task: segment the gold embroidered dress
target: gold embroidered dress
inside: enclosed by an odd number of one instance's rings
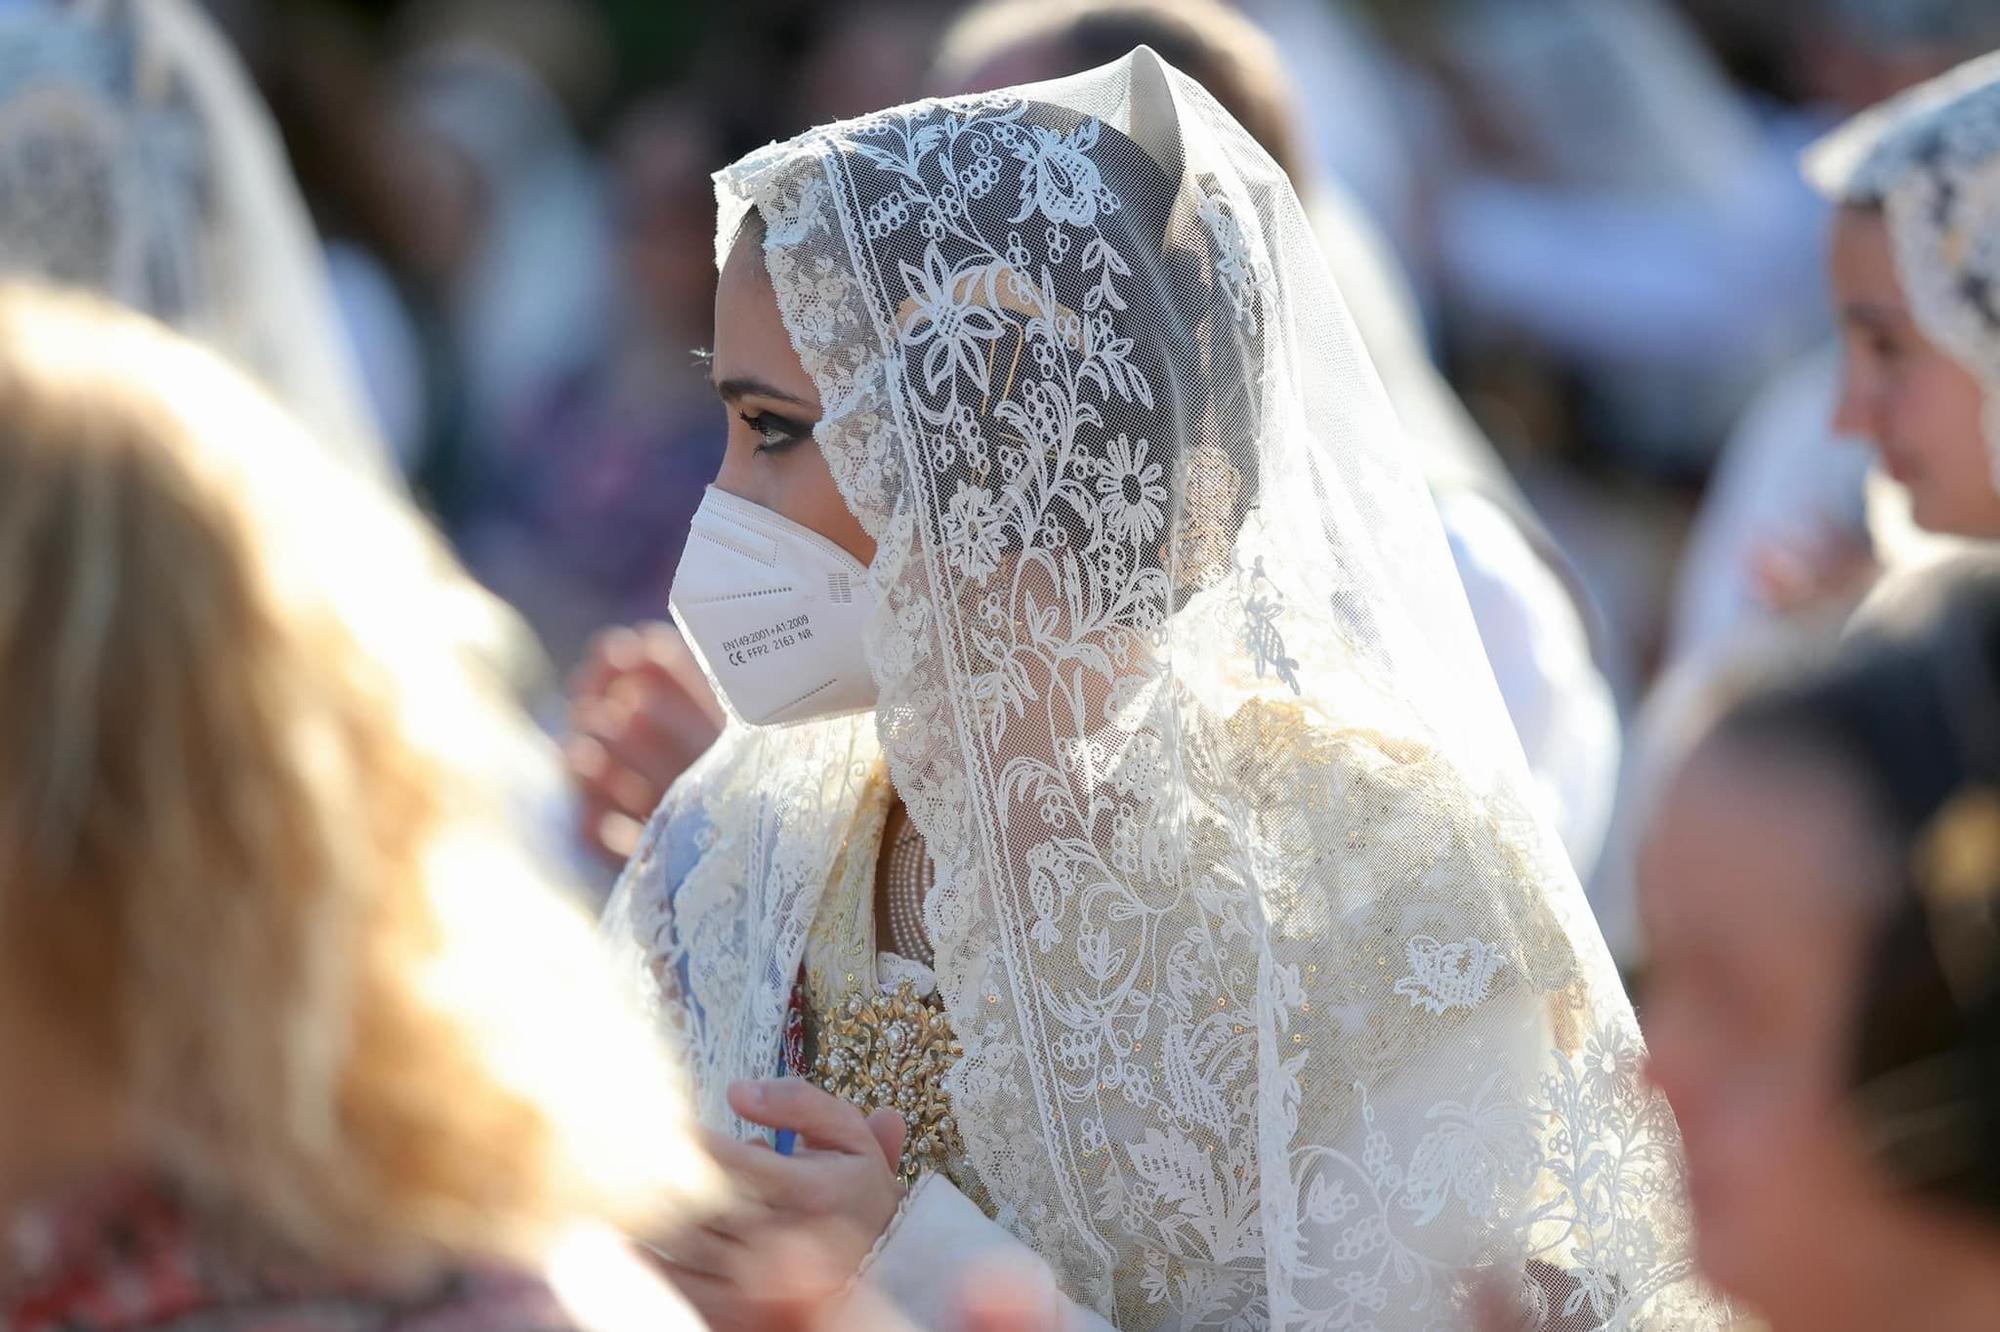
[[[907,1185],[926,1172],[942,1172],[969,1195],[977,1184],[964,1168],[963,1149],[943,1081],[964,1050],[953,1035],[930,966],[880,949],[874,909],[876,876],[890,800],[885,773],[869,783],[808,940],[800,988],[801,1040],[790,1070],[865,1110],[894,1109],[903,1113],[908,1129],[900,1175]]]

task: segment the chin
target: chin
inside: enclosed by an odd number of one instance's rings
[[[1808,1329],[1825,1326],[1828,1293],[1844,1285],[1839,1243],[1832,1243],[1798,1210],[1778,1214],[1696,1215],[1695,1220],[1695,1254],[1702,1278],[1741,1310],[1753,1311],[1779,1327]]]
[[[1912,490],[1911,495],[1910,517],[1916,526],[1926,532],[1947,536],[1972,536],[1980,534],[1968,521],[1968,515],[1957,510],[1961,507],[1950,500],[1923,490]]]
[[[1769,1282],[1772,1274],[1794,1258],[1782,1227],[1776,1234],[1762,1219],[1737,1213],[1729,1209],[1697,1208],[1693,1220],[1697,1263],[1705,1280],[1728,1296],[1751,1301]]]
[[[2000,506],[1973,513],[1960,515],[1958,523],[1938,529],[1958,535],[1986,540],[2000,539]]]
[[[1909,487],[1911,520],[1920,528],[1934,534],[1985,539],[2000,539],[2000,495],[1991,494],[1990,483],[1977,483],[1972,487],[1956,490],[1928,483]]]

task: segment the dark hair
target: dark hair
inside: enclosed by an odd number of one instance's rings
[[[1184,150],[1175,125],[1151,125],[1146,145],[1109,125],[1099,124],[1092,157],[1119,206],[1099,220],[1132,270],[1119,327],[1134,339],[1131,362],[1147,379],[1161,415],[1154,437],[1132,440],[1142,464],[1156,464],[1167,474],[1195,464],[1200,443],[1239,444],[1229,452],[1237,472],[1228,511],[1201,514],[1200,521],[1233,537],[1258,501],[1255,442],[1262,429],[1261,333],[1247,332],[1229,315],[1206,234],[1193,209],[1197,181],[1187,182]],[[852,190],[864,197],[896,197],[901,191],[891,171],[863,152],[849,152],[846,165]],[[913,227],[883,241],[877,261],[884,270],[923,263],[925,239]],[[1073,134],[1086,117],[1064,106],[1033,102],[1020,122],[1061,135]],[[1065,270],[1050,275],[1055,301],[1071,311],[1094,309],[1090,278]],[[964,479],[997,490],[1004,482],[998,466]],[[938,121],[963,112],[960,104],[945,101],[923,113]],[[1166,552],[1142,547],[1137,558],[1153,567],[1165,567]],[[1173,610],[1183,604],[1193,587],[1175,585],[1170,598]],[[1174,515],[1180,528],[1196,520],[1183,511]],[[753,209],[744,226],[762,228]],[[942,512],[930,514],[932,523],[943,522]]]
[[[1297,97],[1275,45],[1252,21],[1224,0],[1080,0],[1052,5],[1043,0],[989,0],[962,13],[943,39],[939,67],[949,77],[966,77],[1000,55],[1032,49],[1046,65],[1035,78],[1061,77],[1105,65],[1144,45],[1205,88],[1300,186],[1307,159],[1300,142]]]
[[[2000,621],[2000,565],[1983,561],[1943,571],[1911,596],[1936,599],[1917,623],[1854,637],[1831,657],[1744,696],[1724,717],[1715,733],[1730,742],[1788,748],[1836,764],[1862,789],[1903,872],[1879,903],[1851,1045],[1850,1079],[1856,1105],[1882,1162],[1909,1188],[2000,1218]]]

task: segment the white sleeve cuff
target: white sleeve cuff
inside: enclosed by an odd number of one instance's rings
[[[861,1269],[861,1277],[892,1302],[917,1328],[942,1332],[959,1327],[963,1320],[960,1305],[968,1280],[996,1269],[1042,1285],[1052,1308],[1064,1311],[1076,1332],[1113,1332],[1111,1325],[1097,1315],[1075,1306],[1061,1294],[1049,1269],[1030,1249],[983,1213],[942,1175],[930,1174],[919,1181]]]

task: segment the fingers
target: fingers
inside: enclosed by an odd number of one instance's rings
[[[586,803],[642,821],[650,816],[664,790],[645,774],[630,767],[611,751],[603,738],[593,734],[579,734],[571,737],[565,746],[565,755],[570,774]]]
[[[845,1296],[846,1281],[821,1247],[798,1235],[774,1236],[759,1257],[756,1272],[740,1271],[738,1277],[750,1295],[760,1326],[773,1332],[914,1332],[906,1322],[864,1286]]]
[[[1071,1322],[1045,1268],[1018,1268],[1011,1261],[988,1265],[964,1282],[960,1303],[960,1326],[968,1332],[1066,1332]]]
[[[705,736],[695,748],[666,738],[659,722],[627,698],[613,697],[590,703],[580,703],[575,710],[572,737],[568,747],[570,764],[579,781],[593,781],[618,808],[639,818],[649,815],[667,788],[713,736]]]
[[[886,1162],[893,1166],[900,1162],[908,1133],[908,1125],[903,1115],[896,1111],[886,1109],[875,1111],[867,1116],[865,1122]]]
[[[1790,611],[1805,597],[1810,586],[1811,578],[1807,561],[1795,550],[1776,544],[1766,544],[1753,556],[1753,575],[1761,602],[1768,608],[1782,612]]]
[[[567,757],[572,777],[588,803],[639,822],[648,818],[669,786],[713,741],[723,725],[723,714],[691,654],[668,626],[650,625],[605,634],[576,679]]]
[[[655,1259],[657,1269],[698,1313],[704,1325],[716,1332],[730,1332],[734,1329],[762,1328],[743,1289],[735,1280],[693,1271],[669,1261]]]
[[[625,813],[621,807],[623,798],[612,791],[613,778],[609,764],[597,742],[572,738],[565,746],[565,760],[578,802],[577,826],[581,841],[613,870],[621,869],[637,850],[643,831],[643,821]]]
[[[1789,541],[1766,541],[1751,553],[1751,571],[1758,598],[1765,607],[1785,615],[1814,609],[1818,604],[1831,599],[1855,596],[1864,591],[1876,573],[1872,548],[1831,527],[1822,527],[1816,534]]]
[[[714,728],[719,729],[724,724],[725,714],[692,652],[672,625],[656,623],[642,627],[645,669],[656,672],[679,687],[680,691],[700,710]]]
[[[823,1306],[841,1290],[843,1282],[819,1247],[795,1235],[773,1236],[758,1256],[757,1270],[741,1269],[736,1275],[745,1288],[752,1292],[752,1301],[769,1328],[797,1332],[826,1327],[820,1317]]]
[[[644,834],[644,824],[618,811],[600,807],[592,808],[587,803],[581,826],[585,829],[588,846],[613,871],[622,870],[636,853]]]
[[[572,700],[599,697],[617,676],[633,668],[643,658],[644,652],[640,633],[622,626],[604,630],[591,641],[583,661],[575,670],[567,682],[567,693]]]
[[[768,1128],[795,1130],[813,1148],[857,1155],[878,1155],[882,1149],[859,1109],[828,1094],[801,1077],[757,1081],[740,1081],[729,1086],[728,1097],[731,1107],[744,1119]]]
[[[719,720],[712,719],[699,700],[677,683],[642,671],[616,680],[604,705],[603,732],[615,738],[615,747],[628,763],[663,785],[668,785],[712,744],[721,727]]]
[[[1063,1324],[1050,1310],[1046,1301],[1037,1301],[1023,1293],[995,1283],[974,1289],[964,1301],[960,1326],[967,1332],[1064,1332]]]
[[[745,1246],[741,1236],[706,1226],[694,1226],[677,1231],[652,1250],[665,1264],[679,1272],[729,1280],[741,1268]]]
[[[773,1203],[805,1211],[824,1210],[827,1202],[818,1198],[822,1186],[817,1174],[797,1159],[781,1156],[767,1147],[744,1142],[713,1133],[704,1133],[703,1142],[711,1158],[730,1175],[739,1192],[752,1201]]]

